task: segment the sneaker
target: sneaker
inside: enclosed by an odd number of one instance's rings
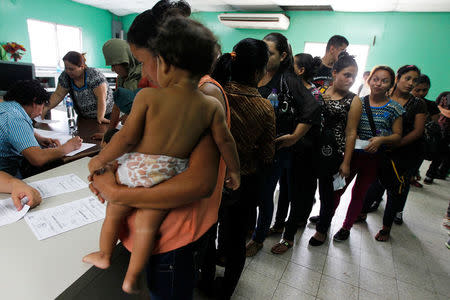
[[[403,223],[402,214],[402,212],[397,212],[395,218],[394,216],[394,220],[393,220],[395,224],[400,225],[404,224]]]
[[[256,255],[263,247],[263,243],[259,243],[253,240],[250,240],[246,246],[246,257],[252,257]]]
[[[313,216],[309,218],[309,221],[314,224],[317,224],[319,221],[320,216]]]
[[[430,185],[433,183],[433,178],[427,176],[426,178],[425,176],[424,182],[425,184]]]
[[[450,238],[446,243],[447,248],[450,249]]]
[[[334,241],[338,241],[338,242],[347,240],[350,234],[350,231],[343,228],[342,228],[333,236]]]

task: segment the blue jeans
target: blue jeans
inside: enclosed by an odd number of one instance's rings
[[[287,179],[284,181],[280,181],[280,193],[279,198],[288,198],[288,204],[291,200],[292,194],[292,177],[293,157],[293,153],[291,149],[284,148],[277,151],[274,157],[273,165],[262,171],[263,183],[261,187],[258,206],[259,210],[257,224],[252,239],[259,243],[263,243],[269,231],[272,219],[274,206],[273,200],[273,196],[277,183],[282,175]]]
[[[197,278],[201,255],[200,250],[206,242],[206,234],[197,241],[180,248],[164,253],[151,256],[146,271],[147,271],[148,285],[151,300],[162,300],[193,299],[193,292]]]

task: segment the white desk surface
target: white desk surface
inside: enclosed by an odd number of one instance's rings
[[[99,237],[102,221],[95,222],[85,226],[44,240],[38,241],[25,221],[22,219],[15,223],[0,227],[0,299],[29,300],[42,300],[54,299],[89,269],[92,266],[81,262],[82,257],[90,252],[98,250],[99,244]],[[87,182],[88,171],[87,166],[89,158],[84,158],[26,179],[25,182],[30,182],[67,174],[74,173]],[[88,188],[78,191],[44,199],[40,205],[32,210],[41,210],[86,197],[92,194]],[[0,199],[8,198],[10,195],[0,193]]]

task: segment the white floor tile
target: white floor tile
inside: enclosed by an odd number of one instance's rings
[[[400,263],[395,263],[396,278],[400,281],[414,285],[420,288],[425,289],[430,291],[434,291],[434,287],[431,278],[431,274],[426,269],[425,271],[417,268],[417,267],[404,264]]]
[[[357,287],[359,283],[359,265],[351,264],[336,258],[328,257],[323,272],[323,274],[334,278]]]
[[[360,288],[359,291],[359,300],[391,300],[383,296],[379,295],[376,294]]]
[[[272,254],[268,254],[263,252],[259,252],[248,265],[247,269],[261,274],[278,281],[281,277],[288,263],[286,260],[281,259],[276,256]]]
[[[362,250],[361,253],[361,267],[383,274],[390,277],[395,277],[394,260],[393,262],[392,256],[386,255],[381,255],[381,256]]]
[[[373,271],[360,267],[360,288],[364,289],[371,292],[388,299],[398,299],[398,292],[397,288],[396,279]]]
[[[303,292],[286,284],[280,283],[277,288],[273,297],[273,300],[283,299],[284,300],[300,300],[298,299],[307,300],[312,300],[316,299],[315,296],[310,295]]]
[[[262,299],[266,300],[272,299],[273,295],[278,284],[278,281],[265,276],[253,271],[246,269],[242,274],[239,282],[234,294],[238,296],[244,297],[250,299]]]
[[[398,288],[399,294],[399,300],[434,300],[438,299],[438,297],[436,293],[425,290],[418,287],[401,281],[397,281]]]
[[[289,263],[280,281],[282,283],[284,283],[300,290],[304,292],[312,295],[316,295],[318,290],[319,285],[321,276],[321,274],[305,267],[293,263]]]
[[[345,283],[334,278],[323,275],[321,280],[317,297],[318,299],[327,300],[354,300],[358,299],[358,287]]]

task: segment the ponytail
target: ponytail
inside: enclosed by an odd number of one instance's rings
[[[230,81],[231,79],[231,71],[232,57],[230,53],[225,53],[218,58],[211,74],[212,79],[213,78],[222,85],[223,85]]]

